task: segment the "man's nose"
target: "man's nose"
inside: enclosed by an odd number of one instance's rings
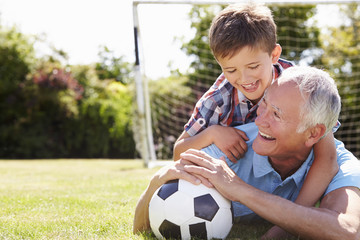
[[[264,108],[259,106],[258,110],[257,111],[257,116],[255,120],[255,124],[258,126],[267,127],[269,126],[269,124],[267,120],[268,115],[268,111]]]

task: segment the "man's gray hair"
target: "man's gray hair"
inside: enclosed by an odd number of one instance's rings
[[[336,125],[341,109],[341,100],[334,79],[330,77],[330,75],[324,71],[313,67],[303,66],[296,66],[286,69],[278,79],[278,84],[280,85],[287,82],[293,82],[297,85],[302,96],[305,100],[305,105],[301,107],[300,115],[302,118],[296,132],[302,132],[309,128],[317,125],[318,124],[324,124],[326,128],[325,136]]]

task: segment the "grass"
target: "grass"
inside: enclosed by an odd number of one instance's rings
[[[132,235],[132,223],[135,205],[140,195],[145,188],[151,176],[158,169],[147,169],[143,168],[142,162],[137,160],[29,160],[25,161],[15,160],[1,160],[0,167],[0,239],[154,239],[150,234]],[[258,239],[270,226],[235,225],[229,236],[230,239]]]

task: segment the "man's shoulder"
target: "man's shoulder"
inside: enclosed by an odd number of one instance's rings
[[[248,137],[251,142],[256,138],[258,132],[258,128],[255,123],[256,122],[252,122],[250,123],[244,124],[234,127],[246,133]]]
[[[337,154],[337,161],[339,166],[339,170],[335,177],[333,178],[326,191],[325,195],[334,190],[343,187],[355,187],[360,188],[360,162],[351,152],[347,150],[342,142],[335,139]]]

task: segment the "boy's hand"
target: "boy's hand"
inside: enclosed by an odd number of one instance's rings
[[[218,125],[214,125],[208,128],[211,128],[211,134],[214,144],[231,160],[229,161],[235,162],[239,159],[244,156],[244,155],[247,150],[247,145],[245,141],[249,140],[244,132],[233,127],[226,127]]]

